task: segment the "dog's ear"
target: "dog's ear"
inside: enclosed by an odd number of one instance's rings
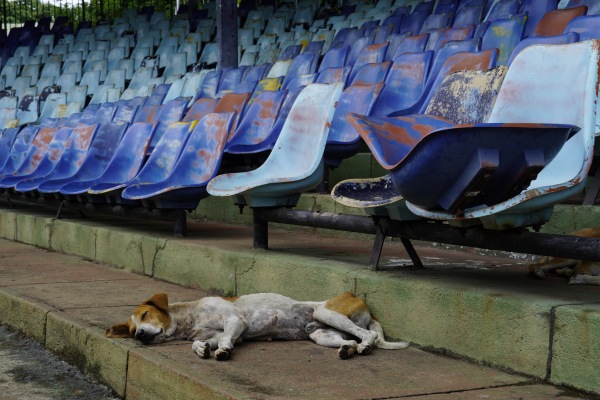
[[[144,304],[148,305],[152,305],[161,310],[165,312],[168,312],[168,297],[167,293],[163,292],[161,293],[156,294],[149,299]]]
[[[131,331],[129,322],[125,322],[127,323],[115,325],[105,330],[105,336],[111,338],[129,338],[134,336]]]

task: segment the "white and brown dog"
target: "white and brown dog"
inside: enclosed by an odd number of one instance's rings
[[[381,324],[372,317],[364,301],[348,292],[323,302],[297,301],[275,293],[259,293],[232,298],[206,297],[196,301],[168,304],[167,293],[159,293],[137,307],[127,322],[107,329],[106,336],[116,338],[133,337],[145,344],[154,344],[177,339],[193,341],[192,349],[202,358],[209,358],[211,350],[215,350],[216,360],[225,360],[229,358],[234,344],[244,340],[298,340],[311,339],[319,345],[338,348],[338,354],[343,360],[355,354],[368,354],[373,346],[385,349],[404,349],[410,343],[385,341]]]
[[[590,285],[600,285],[600,263],[591,261],[577,260],[553,257],[542,257],[537,263],[529,265],[529,273],[531,277],[542,279],[549,273],[554,273],[569,279],[569,284]],[[577,236],[595,238],[600,238],[600,229],[596,228],[587,228],[569,234],[573,236]]]

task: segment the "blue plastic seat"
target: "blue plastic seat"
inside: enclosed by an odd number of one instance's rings
[[[211,71],[206,74],[199,88],[199,90],[195,99],[207,97],[215,97],[221,76],[222,70],[218,70],[214,71]]]
[[[218,91],[225,90],[233,90],[237,84],[239,84],[241,81],[245,71],[245,68],[237,68],[228,70],[223,73],[220,81],[218,87]]]
[[[403,19],[402,25],[399,32],[401,34],[408,33],[412,35],[417,35],[421,32],[421,28],[424,22],[431,13],[417,11],[415,7],[415,11],[408,16]]]
[[[342,161],[358,153],[362,144],[362,140],[359,134],[345,118],[348,113],[356,113],[362,115],[369,115],[383,87],[383,82],[375,85],[354,85],[345,89],[339,98],[338,103],[331,121],[331,125],[326,144],[324,155],[326,166],[334,168],[339,166]]]
[[[523,37],[527,16],[523,14],[511,19],[504,19],[496,20],[492,22],[484,35],[482,40],[481,49],[484,50],[495,48],[499,49],[499,54],[497,63],[500,65],[507,65],[510,56],[514,49]]]
[[[461,28],[448,28],[443,30],[437,40],[433,48],[434,51],[437,51],[447,43],[451,41],[463,41],[471,39],[474,32],[474,26],[468,26]]]
[[[181,121],[188,102],[187,99],[179,100],[175,99],[161,106],[156,118],[153,122],[157,124],[155,132],[153,135],[150,147],[153,148],[160,139],[170,124]]]
[[[472,5],[463,7],[457,11],[452,27],[457,28],[465,27],[471,25],[475,26],[481,23],[483,16],[482,17],[484,7],[482,3],[477,5]]]
[[[329,84],[341,82],[346,85],[351,68],[348,66],[344,67],[334,68],[328,68],[319,72],[318,76],[315,83]]]
[[[401,13],[400,15],[392,15],[386,18],[381,24],[382,27],[390,26],[392,27],[387,29],[389,29],[388,33],[388,37],[393,34],[398,34],[404,17]]]
[[[191,210],[196,209],[200,200],[208,195],[206,187],[209,182],[218,172],[228,134],[233,123],[234,113],[211,113],[200,120],[192,132],[182,152],[168,177],[160,182],[145,184],[137,184],[129,186],[123,190],[121,196],[126,199],[133,200],[140,200],[152,208],[167,209],[171,208]]]
[[[448,14],[432,14],[427,17],[424,22],[419,32],[419,34],[427,33],[431,30],[439,29],[448,27],[449,23],[449,18]]]
[[[255,153],[258,146],[262,149],[267,141],[276,142],[270,135],[274,124],[279,113],[287,93],[284,89],[280,91],[267,91],[260,94],[245,113],[233,135],[229,138],[225,147],[225,152],[233,154]]]
[[[282,90],[291,90],[298,87],[302,87],[307,86],[315,82],[316,78],[317,78],[317,74],[313,73],[314,74],[303,74],[297,75],[284,83],[284,86],[282,86]]]
[[[167,94],[171,86],[172,85],[163,83],[156,86],[152,93],[148,98],[145,103],[145,105],[159,105],[163,103],[163,101]]]
[[[357,74],[358,72],[364,65],[372,63],[382,63],[388,47],[388,43],[385,42],[380,44],[374,44],[366,46],[359,54],[357,58],[352,67],[349,78],[351,82]]]
[[[345,38],[343,43],[342,46],[346,46],[352,48],[352,47],[355,43],[355,42],[364,37],[365,29],[363,28],[352,28],[352,29],[348,31],[348,33]]]
[[[24,126],[18,133],[11,148],[8,156],[0,169],[0,177],[13,173],[21,166],[33,144],[36,139],[37,135],[41,128],[34,126]],[[39,146],[39,142],[43,139],[49,141],[52,137],[57,128],[43,128],[45,133],[45,134],[38,139],[36,146]]]
[[[546,46],[530,46],[519,54],[506,75],[486,124],[476,124],[471,127],[463,125],[435,131],[435,137],[431,140],[431,133],[422,138],[412,137],[417,145],[404,153],[396,151],[388,152],[385,157],[393,154],[405,172],[392,178],[395,187],[406,200],[410,210],[420,216],[435,219],[479,219],[487,228],[500,229],[543,223],[550,218],[553,205],[583,189],[591,163],[596,127],[596,94],[594,89],[599,81],[597,65],[600,57],[596,43],[588,41],[566,45]],[[436,186],[435,179],[442,176],[446,182],[442,188]],[[369,127],[361,123],[361,129],[373,129],[377,123],[372,120]],[[416,176],[409,171],[417,172],[419,181],[428,183],[426,188],[415,181]],[[435,154],[436,160],[424,165],[422,161]],[[444,137],[448,137],[442,148],[434,149]],[[572,99],[570,107],[564,107],[564,97]],[[435,169],[433,181],[424,176],[433,177],[431,168]],[[385,129],[389,138],[390,126]],[[401,140],[410,147],[409,140]]]
[[[414,106],[421,97],[433,58],[433,52],[429,51],[428,52],[412,53],[408,53],[398,56],[392,65],[385,81],[385,85],[372,111],[372,115],[381,116],[385,116],[395,111],[408,109]]]
[[[256,134],[263,139],[249,146],[237,146],[238,140],[233,141],[231,145],[227,146],[227,154],[244,154],[244,161],[252,165],[256,164],[260,165],[267,159],[265,154],[271,151],[279,136],[291,109],[293,106],[298,96],[305,87],[298,87],[291,90],[286,90],[282,91],[285,95],[283,101],[271,130],[267,133],[262,130]]]
[[[501,19],[509,19],[515,15],[519,12],[519,8],[520,0],[499,0],[493,4],[491,8],[483,20],[490,22]]]
[[[32,173],[21,178],[24,178],[15,183],[15,190],[21,192],[27,192],[35,190],[43,181],[54,179],[62,179],[73,176],[79,169],[83,163],[93,140],[98,130],[98,125],[82,125],[73,128],[70,135],[64,144],[62,152],[51,152],[50,145],[46,156],[40,163],[37,169]]]
[[[6,163],[10,156],[12,147],[16,139],[20,129],[15,127],[16,128],[9,128],[1,130],[0,137],[0,166],[2,166]]]
[[[600,15],[588,15],[584,16],[577,17],[571,20],[564,29],[564,33],[574,32],[578,34],[580,41],[600,38]]]
[[[80,197],[80,201],[93,201],[92,198],[87,197],[86,192],[93,186],[105,182],[126,182],[132,179],[136,176],[143,164],[154,130],[153,125],[148,123],[134,123],[126,131],[112,157],[103,172],[99,177],[87,180],[82,179],[68,183],[62,186],[59,191],[63,195],[85,195]]]
[[[15,171],[9,175],[4,176],[0,181],[0,188],[11,188],[18,182],[23,179],[31,177],[40,176],[50,172],[62,154],[65,144],[72,132],[73,128],[67,127],[62,127],[52,132],[47,130],[56,128],[44,128],[39,131],[31,145],[29,150],[21,166]]]
[[[308,43],[302,52],[303,53],[312,53],[316,55],[317,59],[321,56],[325,44],[325,40],[320,40],[318,41],[313,41]]]
[[[529,37],[538,23],[545,14],[550,11],[556,9],[557,2],[553,0],[522,0],[520,8],[519,13],[527,14],[527,19],[524,33],[523,37]]]
[[[354,65],[363,49],[372,44],[373,38],[371,37],[362,37],[355,41],[347,57],[346,61],[346,65],[354,66]]]
[[[393,61],[400,55],[406,53],[416,53],[425,51],[429,39],[429,35],[430,34],[426,33],[421,35],[415,36],[410,36],[403,39],[393,51],[393,54],[391,48],[388,49],[388,55],[386,58]]]
[[[282,87],[286,87],[289,81],[299,75],[312,74],[316,72],[316,68],[315,57],[314,53],[304,53],[297,56],[293,59],[282,83]]]
[[[507,62],[507,66],[510,66],[515,57],[523,50],[531,45],[540,44],[552,45],[553,44],[565,44],[574,43],[579,41],[579,35],[573,32],[569,32],[561,35],[553,36],[545,36],[531,37],[521,40],[513,50]]]
[[[124,105],[120,106],[117,106],[117,110],[114,115],[112,121],[115,122],[125,122],[129,124],[133,123],[136,115],[140,107],[136,105]]]
[[[364,65],[356,74],[354,78],[350,81],[350,85],[375,85],[384,82],[388,74],[392,64],[390,61],[388,61],[381,63],[372,63]]]
[[[293,45],[286,47],[279,55],[277,59],[278,60],[287,60],[292,59],[299,55],[302,48],[302,45]]]
[[[202,119],[207,114],[212,112],[215,107],[217,103],[218,99],[214,98],[202,98],[197,100],[191,108],[187,111],[185,115],[182,119],[182,122],[189,122]]]
[[[95,124],[100,124],[112,121],[118,108],[115,104],[111,103],[104,103],[96,110],[91,120],[86,122],[84,118],[83,122],[80,118],[80,123],[86,123],[90,125]]]
[[[433,10],[435,3],[435,1],[425,1],[415,5],[413,10],[413,14],[416,13],[424,12],[425,13],[430,14],[434,11]]]
[[[335,109],[335,105],[344,87],[340,83],[332,85],[314,84],[304,88],[296,100],[287,118],[280,134],[267,160],[258,168],[253,171],[220,175],[212,179],[206,188],[211,195],[220,196],[236,195],[250,207],[295,206],[301,193],[316,186],[322,179],[324,170],[323,154],[329,129],[329,125]]]
[[[571,137],[557,155],[538,175],[537,179],[516,196],[500,203],[477,209],[468,209],[460,218],[468,219],[479,218],[486,228],[500,229],[544,223],[550,218],[554,204],[583,190],[592,159],[593,145],[595,134],[595,92],[589,89],[598,85],[597,63],[599,58],[598,50],[594,42],[587,41],[568,45],[554,46],[530,46],[518,55],[505,80],[506,92],[500,92],[489,120],[497,123],[503,120],[522,120],[526,122],[575,124],[582,129]],[[410,204],[411,211],[438,219],[444,217],[453,219],[460,217],[447,213],[428,211]],[[564,107],[560,101],[566,97],[580,100],[572,102],[572,107]],[[527,114],[518,109],[521,102],[528,103]],[[534,87],[530,84],[524,94],[523,81],[536,82]],[[568,83],[560,78],[563,73],[573,78]],[[547,79],[554,83],[550,86],[553,90],[548,90]],[[542,57],[546,62],[539,65]],[[515,93],[521,93],[517,100]]]
[[[171,172],[185,145],[191,131],[196,124],[196,121],[192,122],[179,122],[171,124],[157,144],[140,171],[133,179],[125,182],[103,182],[91,186],[88,192],[93,195],[107,194],[130,185],[160,182],[167,178]],[[117,195],[114,200],[118,202]]]
[[[83,161],[78,169],[70,175],[66,174],[61,178],[54,177],[50,179],[46,179],[38,185],[36,190],[40,193],[53,193],[57,195],[62,186],[70,183],[90,181],[99,178],[112,158],[129,124],[122,122],[110,122],[100,125],[91,143]]]
[[[267,64],[261,64],[263,65],[254,66],[249,68],[245,70],[245,74],[243,78],[242,77],[242,81],[253,81],[258,82],[264,78],[267,72]]]
[[[343,47],[339,48],[330,48],[325,54],[319,66],[318,73],[328,68],[334,68],[345,67],[346,63],[347,56],[349,52],[349,47]]]

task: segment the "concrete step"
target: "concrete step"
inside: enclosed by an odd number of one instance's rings
[[[0,211],[0,236],[11,241],[1,242],[0,275],[0,322],[28,333],[110,385],[118,394],[133,398],[184,398],[191,393],[206,393],[206,398],[392,398],[405,396],[466,393],[462,398],[476,398],[477,390],[490,390],[491,398],[550,398],[563,392],[537,382],[543,381],[600,394],[600,287],[573,287],[558,277],[537,281],[527,279],[526,261],[433,247],[417,247],[427,269],[411,270],[409,258],[398,242],[385,242],[383,271],[375,272],[366,268],[372,241],[364,238],[324,237],[307,231],[271,230],[270,251],[253,250],[251,228],[212,222],[190,222],[189,238],[173,238],[169,223],[90,215],[83,220],[73,213],[55,221],[52,211],[20,204],[18,209]],[[363,296],[391,339],[413,341],[414,347],[407,351],[375,351],[371,356],[355,358],[347,363],[338,360],[334,351],[306,342],[245,344],[236,349],[233,361],[225,363],[197,359],[186,342],[144,347],[130,340],[105,339],[104,327],[126,320],[134,306],[158,291],[169,291],[172,301],[191,300],[212,292],[230,295],[272,291],[303,300],[322,300],[348,290]],[[458,356],[463,360],[451,359],[419,350],[426,349]],[[508,374],[463,361],[481,363],[519,375]]]

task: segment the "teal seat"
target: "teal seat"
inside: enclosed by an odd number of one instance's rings
[[[343,85],[339,83],[333,85],[313,84],[303,89],[291,109],[272,151],[264,164],[252,171],[219,175],[210,181],[207,188],[209,194],[216,196],[236,196],[251,207],[294,206],[297,202],[301,193],[318,185],[322,178],[324,170],[323,154],[332,117],[335,109],[335,105],[343,89]]]

